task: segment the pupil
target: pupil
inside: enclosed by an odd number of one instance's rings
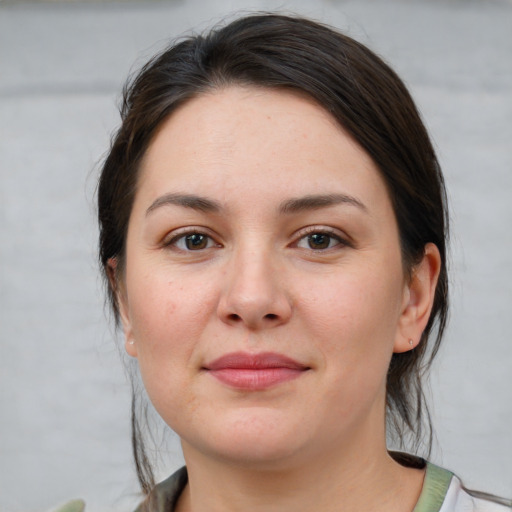
[[[316,249],[320,249],[327,248],[329,245],[330,237],[327,235],[319,233],[317,233],[309,236],[309,244],[311,248]]]
[[[205,247],[206,245],[206,236],[201,234],[191,234],[186,237],[186,244],[188,249],[201,249]]]

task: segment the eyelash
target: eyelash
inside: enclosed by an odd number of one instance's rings
[[[295,246],[300,248],[299,243],[304,240],[308,243],[313,235],[319,235],[324,236],[329,238],[328,247],[322,248],[303,247],[307,250],[314,251],[315,253],[328,251],[337,247],[351,246],[351,244],[345,239],[340,236],[337,232],[330,228],[313,226],[311,226],[300,232],[300,236],[294,244]],[[336,244],[332,246],[330,245],[333,240],[336,241]]]
[[[169,240],[164,242],[164,247],[171,247],[183,252],[198,252],[202,250],[209,249],[215,246],[217,247],[221,247],[221,244],[216,243],[212,236],[199,229],[191,228],[176,234]],[[196,250],[185,247],[179,247],[178,244],[182,240],[186,245],[188,237],[192,237],[196,235],[203,237],[206,239],[207,246]]]
[[[339,246],[341,247],[352,246],[347,240],[342,238],[339,234],[330,228],[311,226],[298,233],[299,237],[291,246],[312,251],[316,253],[328,251]],[[183,252],[198,252],[216,247],[222,247],[222,244],[216,242],[212,236],[199,229],[189,229],[174,235],[172,238],[164,243],[164,247],[170,247]],[[199,242],[206,240],[206,246],[194,250],[186,246],[182,248],[178,245],[182,240],[184,244],[194,236],[202,237]],[[309,245],[312,235],[319,235],[324,237],[328,237],[328,247],[314,248]],[[300,243],[305,240],[309,247],[301,247],[300,244]],[[333,241],[337,242],[334,245],[330,245]]]

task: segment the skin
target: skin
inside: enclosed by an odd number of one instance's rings
[[[198,511],[412,510],[422,487],[423,472],[399,466],[387,455],[385,439],[385,377],[392,353],[410,350],[417,343],[429,317],[440,263],[437,248],[427,244],[424,258],[408,279],[402,264],[397,224],[385,185],[373,161],[317,104],[295,93],[252,88],[232,87],[197,97],[178,109],[159,129],[144,158],[128,230],[125,265],[117,288],[128,353],[137,358],[147,392],[159,414],[181,439],[190,479],[177,510]],[[235,389],[213,377],[204,367],[219,356],[240,351],[247,353],[278,352],[308,368],[297,378],[257,391]],[[310,196],[321,196],[324,203],[303,200]],[[198,245],[191,245],[184,236],[193,234]]]

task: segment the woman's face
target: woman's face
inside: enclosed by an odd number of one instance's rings
[[[385,185],[369,156],[318,105],[294,93],[262,89],[233,87],[194,98],[174,113],[160,128],[145,156],[128,229],[125,270],[119,298],[129,354],[137,358],[147,391],[160,416],[181,436],[186,456],[194,453],[249,464],[274,464],[354,448],[384,436],[385,385],[388,366],[393,350],[403,350],[408,338],[403,322],[411,295],[402,266],[397,224]]]

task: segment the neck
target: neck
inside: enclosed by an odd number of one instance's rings
[[[177,512],[282,512],[292,510],[296,512],[308,512],[320,510],[324,512],[342,512],[378,511],[411,512],[421,492],[424,471],[401,466],[387,454],[384,436],[379,442],[362,444],[355,442],[347,446],[358,446],[357,450],[349,448],[335,450],[331,449],[314,457],[308,456],[301,461],[297,459],[266,467],[262,464],[243,464],[212,458],[196,452],[184,442],[183,447],[189,475],[189,482],[178,503]]]

